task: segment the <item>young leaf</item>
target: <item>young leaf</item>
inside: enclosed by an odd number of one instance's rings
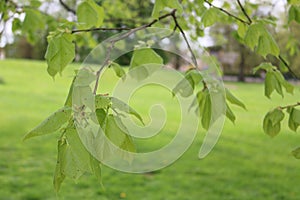
[[[25,9],[25,14],[26,14],[23,22],[22,29],[23,34],[27,35],[27,38],[30,43],[34,44],[38,39],[37,32],[40,30],[44,30],[45,28],[45,23],[44,18],[41,13],[40,11],[33,9]]]
[[[253,69],[253,73],[255,74],[258,70],[261,70],[270,71],[274,69],[274,67],[271,63],[265,62],[262,63],[258,66]]]
[[[291,21],[296,21],[296,22],[300,23],[300,6],[292,5],[289,10],[288,17],[288,23],[293,22]]]
[[[73,92],[74,84],[76,77],[77,76],[75,76],[72,81],[71,85],[69,89],[68,96],[67,97],[64,105],[67,106],[72,107],[72,98]]]
[[[234,114],[228,104],[226,104],[226,117],[234,123],[236,118]]]
[[[92,171],[92,172],[96,177],[100,184],[102,185],[102,180],[101,167],[101,163],[91,155],[90,156],[90,163]]]
[[[210,96],[209,92],[206,89],[205,91],[199,92],[197,95],[199,106],[200,111],[201,123],[204,129],[208,130],[211,120],[211,116],[212,108]]]
[[[63,107],[55,112],[51,115],[49,117],[36,127],[27,134],[25,135],[24,140],[28,139],[32,137],[39,136],[52,133],[56,131],[60,128],[69,120],[71,113],[71,108],[69,107]]]
[[[138,67],[145,64],[163,64],[163,60],[153,49],[149,48],[141,48],[143,49],[138,49],[134,50],[133,55],[131,59],[130,65],[130,69],[132,69],[136,67]]]
[[[293,156],[297,159],[300,159],[300,147],[297,148],[292,151]]]
[[[45,60],[46,58],[48,66],[47,70],[50,76],[54,77],[57,73],[61,73],[67,65],[71,62],[72,62],[75,57],[75,46],[72,42],[73,40],[73,36],[69,33],[63,33],[56,36],[48,38],[48,45],[47,50],[45,56]]]
[[[183,97],[188,97],[193,94],[194,88],[194,84],[193,84],[194,82],[188,77],[184,77],[175,87],[172,91],[173,95],[173,96],[178,93]]]
[[[124,102],[114,97],[111,97],[112,107],[113,109],[117,109],[123,112],[134,115],[142,124],[144,124],[143,120],[139,113],[127,104]]]
[[[77,11],[78,22],[80,23],[80,27],[85,28],[90,28],[94,26],[96,27],[100,27],[102,25],[104,17],[104,9],[100,6],[96,4],[93,0],[88,0],[84,1],[78,6]]]
[[[208,9],[203,13],[202,18],[202,22],[204,26],[204,27],[208,27],[212,25],[217,22],[218,18],[218,15],[219,11],[215,8],[212,8]]]
[[[108,138],[113,144],[122,149],[129,152],[135,152],[135,147],[131,138],[127,133],[126,129],[119,118],[117,116],[109,115],[107,119],[106,127],[105,129],[105,133]],[[126,154],[122,154],[122,157],[128,161],[129,162],[131,162],[132,158],[128,154],[124,153]],[[117,120],[118,122],[115,121]]]
[[[63,172],[62,165],[62,161],[64,158],[65,153],[67,145],[67,144],[64,138],[60,138],[62,139],[58,140],[58,144],[57,149],[58,147],[57,161],[55,170],[54,175],[53,182],[54,188],[56,192],[59,192],[60,187],[66,176],[65,175]]]
[[[116,76],[120,77],[121,78],[126,74],[124,70],[118,63],[112,62],[110,66],[115,72]]]
[[[245,109],[246,109],[246,106],[238,99],[226,88],[225,90],[226,94],[226,99],[231,103],[241,107]]]
[[[152,13],[152,17],[155,18],[159,18],[160,14],[160,12],[164,10],[167,6],[167,8],[176,9],[179,15],[180,14],[181,14],[183,10],[183,9],[178,0],[156,0],[154,6]]]
[[[138,80],[142,80],[146,78],[155,71],[162,66],[163,62],[163,60],[153,49],[149,48],[140,48],[142,49],[138,49],[134,50],[131,60],[130,64],[129,73],[132,77],[137,79]]]
[[[72,160],[78,169],[83,172],[88,172],[90,171],[90,167],[89,163],[90,155],[86,148],[82,143],[82,142],[74,125],[72,126],[70,126],[66,129],[65,134],[66,140],[68,144],[68,148],[70,151],[70,155],[72,156]]]
[[[263,124],[263,128],[265,133],[272,137],[276,136],[280,131],[281,126],[280,122],[283,120],[284,116],[284,114],[281,109],[275,109],[267,113],[264,119]]]
[[[103,95],[96,95],[95,98],[95,105],[96,109],[105,109],[109,106],[111,105],[111,97]]]
[[[275,89],[275,88],[278,83],[274,75],[275,74],[271,72],[267,72],[265,79],[265,96],[269,98],[270,98],[270,96]]]
[[[245,36],[245,41],[246,45],[250,47],[253,51],[257,46],[256,52],[265,57],[269,54],[276,56],[276,57],[279,56],[280,50],[276,42],[273,37],[267,30],[263,24],[264,23],[257,23],[249,26]]]
[[[280,71],[276,69],[274,73],[275,76],[277,80],[280,84],[281,85],[287,90],[285,91],[291,94],[293,94],[294,86],[285,80],[281,72]]]
[[[298,128],[300,125],[300,110],[293,108],[292,108],[289,113],[290,114],[288,124],[290,129],[296,132]]]
[[[103,109],[96,109],[96,114],[98,122],[103,129],[105,126],[107,114],[105,110]]]
[[[200,72],[197,70],[192,69],[192,70],[187,71],[185,76],[175,87],[172,91],[173,95],[177,94],[178,93],[183,97],[187,97],[193,94],[194,89],[196,85],[200,83],[203,79],[203,78]]]

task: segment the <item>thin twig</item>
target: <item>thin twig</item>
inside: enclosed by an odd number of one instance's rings
[[[94,89],[94,94],[96,94],[97,89],[100,76],[102,69],[108,64],[110,59],[110,55],[115,43],[130,36],[130,35],[135,33],[136,32],[147,28],[150,27],[161,20],[170,17],[172,17],[175,23],[176,28],[178,28],[183,36],[185,41],[192,56],[192,59],[196,67],[197,67],[197,63],[195,55],[192,50],[190,45],[185,34],[183,30],[179,24],[177,20],[176,13],[176,8],[169,13],[165,14],[161,16],[157,19],[155,19],[149,23],[132,29],[116,38],[114,38],[108,41],[109,42],[111,43],[110,47],[107,50],[107,54],[104,62],[100,69],[97,71],[96,76],[96,83]],[[76,32],[76,30],[73,30],[72,33]]]
[[[284,67],[288,67],[287,68],[294,78],[298,79],[299,81],[299,78],[296,74],[291,68],[289,65],[281,55],[278,56],[280,57],[278,57],[281,62],[286,66]]]
[[[133,28],[123,27],[117,27],[115,28],[98,28],[84,29],[72,30],[72,32],[70,33],[74,34],[72,33],[86,32],[101,31],[115,31],[113,30],[119,31],[126,30],[130,30]]]
[[[76,15],[76,11],[68,6],[68,5],[61,0],[59,0],[60,4],[64,7],[63,8],[69,12],[74,13],[72,14]]]
[[[244,7],[241,3],[240,0],[237,0],[238,4],[242,11],[244,15],[245,15],[249,22],[249,24],[252,24],[252,21],[250,17],[247,13]]]
[[[236,16],[222,8],[218,7],[214,5],[210,2],[208,0],[204,0],[204,2],[205,2],[210,5],[210,6],[215,8],[226,14],[231,17],[245,24],[250,25],[251,23],[244,20]]]
[[[300,106],[300,102],[297,102],[297,103],[290,105],[284,106],[280,106],[279,109],[284,110],[282,109],[287,109],[291,107],[295,107]]]
[[[198,67],[196,57],[192,50],[192,49],[184,32],[182,28],[179,24],[176,17],[175,12],[172,15],[172,17],[175,23],[175,27],[177,27],[180,31],[187,45],[192,57],[193,64],[194,64],[196,68]]]

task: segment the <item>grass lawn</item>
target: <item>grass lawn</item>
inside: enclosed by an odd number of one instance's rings
[[[300,145],[300,135],[287,130],[287,122],[286,118],[280,135],[272,139],[262,132],[262,120],[265,113],[276,105],[292,103],[299,101],[299,87],[293,96],[287,94],[284,100],[276,94],[271,102],[263,96],[263,84],[224,83],[247,105],[248,111],[233,107],[237,118],[235,126],[227,120],[219,141],[213,151],[203,160],[198,159],[198,152],[204,136],[204,131],[200,130],[194,143],[184,155],[176,162],[170,166],[157,172],[145,174],[129,174],[116,171],[103,166],[103,177],[104,189],[98,184],[96,178],[88,174],[79,179],[78,184],[67,178],[63,184],[58,197],[62,199],[97,199],[164,200],[225,199],[260,199],[264,200],[285,199],[300,199],[300,161],[293,158],[290,152],[294,148]],[[79,66],[71,66],[61,77],[57,77],[55,81],[46,73],[46,66],[44,62],[20,60],[5,60],[0,62],[0,75],[6,83],[0,86],[0,199],[6,200],[29,199],[57,199],[52,184],[52,177],[56,161],[56,146],[58,134],[49,135],[22,142],[23,135],[34,127],[50,114],[63,105],[72,77],[72,69]],[[135,108],[147,117],[145,113],[153,102],[158,101],[168,104],[169,98],[162,90],[154,86],[145,88],[144,93],[136,94]],[[109,72],[102,77],[106,84],[100,85],[100,90],[109,92],[117,78]],[[140,149],[147,150],[161,145],[161,141],[169,141],[168,136],[161,135],[160,139],[155,139],[144,146],[140,143]],[[164,131],[167,133],[176,130],[176,118],[172,124],[167,126]],[[172,110],[172,104],[169,103],[169,109]]]

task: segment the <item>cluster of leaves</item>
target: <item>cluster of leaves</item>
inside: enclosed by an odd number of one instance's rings
[[[71,103],[72,89],[71,89],[64,107],[56,111],[35,128],[25,135],[24,140],[34,137],[61,132],[58,142],[58,148],[57,163],[54,176],[54,186],[57,192],[58,191],[62,182],[63,182],[66,176],[75,180],[76,180],[86,172],[93,173],[101,183],[101,162],[92,155],[87,149],[80,138],[76,129],[76,121],[74,121],[74,116],[75,112],[79,112],[82,114],[88,114],[82,109],[72,111]],[[95,112],[98,122],[106,137],[116,146],[128,152],[135,152],[135,147],[131,137],[129,136],[126,128],[121,119],[129,114],[134,116],[143,123],[141,116],[132,108],[122,101],[116,98],[103,95],[95,95]],[[109,145],[105,145],[98,137],[94,138],[96,144],[101,142],[101,156],[109,156],[114,153],[109,147]],[[123,155],[123,158],[130,162],[130,157]]]
[[[219,116],[218,113],[216,117],[213,113],[215,109],[221,110],[221,114],[225,115],[226,117],[234,123],[236,118],[228,103],[236,105],[242,108],[246,109],[246,106],[227,89],[224,89],[217,80],[206,80],[205,75],[196,69],[191,69],[186,72],[183,80],[178,83],[173,90],[173,94],[179,94],[183,97],[188,97],[195,94],[196,98],[190,107],[191,108],[195,107],[195,111],[197,115],[201,118],[201,124],[204,129],[209,129],[209,128]],[[224,102],[219,102],[219,104],[213,104],[216,102],[212,102],[212,93],[217,93],[224,97],[219,100],[226,100],[225,107],[223,108],[216,108],[214,107],[219,106]],[[198,86],[202,84],[202,88]]]

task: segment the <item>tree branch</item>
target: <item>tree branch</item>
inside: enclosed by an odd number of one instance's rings
[[[279,109],[284,110],[282,109],[287,109],[291,107],[295,107],[300,106],[300,102],[297,102],[297,103],[285,106],[280,106]]]
[[[61,0],[59,0],[60,4],[64,7],[63,8],[69,12],[74,13],[72,14],[76,15],[76,11],[68,6],[68,5]]]
[[[119,31],[126,30],[130,30],[133,28],[123,27],[117,27],[115,28],[98,28],[84,29],[72,30],[71,34],[72,32],[72,34],[82,32],[86,32],[101,31],[112,31],[116,30]]]
[[[252,22],[251,18],[249,16],[246,11],[244,7],[241,3],[240,0],[237,0],[238,4],[242,11],[244,15],[245,15],[249,22],[250,25]]]
[[[196,68],[197,66],[197,61],[195,56],[190,45],[186,36],[182,28],[179,24],[176,17],[175,13],[176,12],[172,13],[172,17],[175,23],[175,29],[178,28],[182,35],[186,43],[191,54],[193,63],[195,66]]]
[[[215,8],[219,10],[229,16],[245,24],[250,25],[251,23],[244,20],[236,16],[222,8],[218,7],[214,5],[210,2],[208,0],[204,0],[204,2],[205,2],[210,5],[210,6]]]
[[[292,75],[293,77],[299,80],[299,78],[296,74],[291,68],[289,65],[280,54],[279,57],[278,57],[281,62],[285,65],[285,68],[286,66],[288,70]]]
[[[183,30],[179,24],[177,20],[176,13],[176,9],[175,9],[171,11],[171,12],[161,16],[157,19],[155,19],[149,23],[132,29],[116,38],[114,38],[108,42],[112,43],[111,44],[108,48],[107,50],[107,54],[104,62],[100,69],[97,71],[96,76],[96,81],[93,93],[96,94],[99,80],[102,69],[109,63],[111,51],[113,49],[114,45],[117,41],[119,41],[128,37],[132,34],[136,32],[147,28],[150,27],[161,20],[170,17],[172,17],[175,23],[175,27],[179,29],[184,38],[185,41],[192,56],[193,63],[194,63],[197,68],[197,63],[195,55],[192,50],[190,45],[185,34]],[[76,30],[73,30],[72,33],[76,32]],[[94,29],[90,30],[91,31]]]

